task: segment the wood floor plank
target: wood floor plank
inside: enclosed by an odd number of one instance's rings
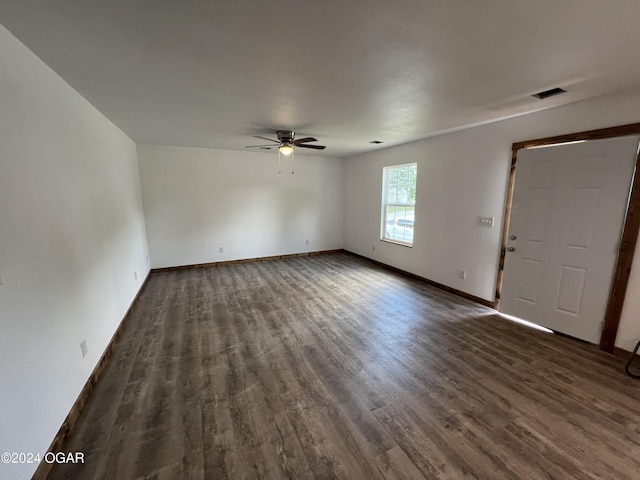
[[[635,480],[640,473],[640,383],[624,375],[622,361],[579,341],[534,330],[506,320],[491,310],[347,254],[332,254],[153,273],[64,449],[85,452],[86,464],[55,464],[49,479],[325,479],[492,479],[590,479]]]

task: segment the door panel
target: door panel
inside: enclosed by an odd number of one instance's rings
[[[530,190],[530,195],[525,218],[525,239],[529,242],[534,242],[542,244],[546,242],[549,222],[549,206],[550,188],[534,188]]]
[[[575,315],[580,315],[580,309],[582,304],[582,300],[586,284],[588,269],[572,266],[562,265],[556,304],[556,310]]]
[[[566,246],[577,248],[591,248],[593,238],[597,208],[599,202],[600,188],[578,188],[574,190],[572,197],[572,207],[568,225]]]
[[[505,259],[500,311],[593,343],[598,342],[608,299],[638,147],[638,135],[544,148],[521,150],[518,154],[510,222],[509,237]]]
[[[539,281],[541,266],[541,262],[529,259],[522,259],[520,267],[521,271],[519,280],[518,291],[518,300],[535,304],[537,302]]]

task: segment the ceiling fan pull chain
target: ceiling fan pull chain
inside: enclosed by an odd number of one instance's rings
[[[295,172],[295,164],[294,160],[295,156],[295,151],[291,153],[292,167],[292,172],[290,173],[294,174]]]
[[[278,168],[279,172],[277,173],[281,174],[281,154],[279,150],[278,153]]]

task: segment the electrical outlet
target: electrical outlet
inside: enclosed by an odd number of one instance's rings
[[[466,270],[459,270],[458,274],[460,279],[466,279],[467,274]]]
[[[375,251],[375,245],[372,245],[372,251]]]
[[[219,253],[224,253],[224,247],[220,246],[222,247],[219,247]]]
[[[493,227],[494,223],[494,217],[479,217],[479,224],[482,226]]]
[[[134,279],[137,280],[138,278],[138,276],[137,271],[134,271]]]
[[[87,355],[88,351],[86,340],[84,338],[80,344],[82,356],[83,358]]]
[[[305,245],[309,245],[310,243],[310,241],[309,240],[305,240]]]

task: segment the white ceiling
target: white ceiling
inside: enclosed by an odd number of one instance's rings
[[[346,156],[418,139],[448,130],[567,103],[640,85],[640,0],[270,0],[0,0],[0,22],[65,79],[72,86],[138,143],[241,149],[256,142],[252,135],[268,135],[277,129],[294,129],[299,135],[313,135],[329,148],[311,154]],[[533,93],[559,86],[569,93],[542,101],[531,97]],[[368,144],[373,139],[386,142],[381,147]]]

